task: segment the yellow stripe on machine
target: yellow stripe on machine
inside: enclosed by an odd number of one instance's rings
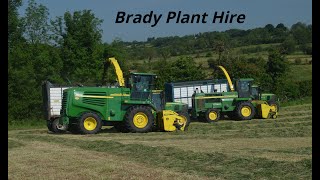
[[[205,96],[203,97],[195,97],[195,99],[208,99],[221,98],[235,98],[239,96]]]
[[[94,98],[114,98],[111,96],[101,96],[87,95],[75,95],[75,98],[83,97]]]
[[[110,94],[110,96],[131,96],[128,94],[124,94],[118,93],[120,94]]]

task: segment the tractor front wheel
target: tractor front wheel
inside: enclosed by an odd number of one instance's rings
[[[212,123],[217,122],[220,118],[220,111],[217,109],[208,109],[205,114],[205,118],[208,123]]]
[[[90,112],[89,112],[81,115],[77,123],[78,129],[81,134],[94,134],[98,133],[101,129],[102,125],[102,121],[100,117],[96,113]]]
[[[255,109],[251,103],[246,101],[242,102],[241,102],[237,105],[235,113],[236,113],[238,119],[241,120],[250,120],[254,117],[255,113]]]
[[[154,116],[153,116],[151,108],[146,106],[132,106],[132,107],[128,109],[127,114],[126,112],[124,123],[127,130],[131,132],[136,132],[143,133],[151,131],[153,127],[154,123]]]

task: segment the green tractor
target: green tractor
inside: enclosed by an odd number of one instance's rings
[[[218,67],[224,72],[230,88],[230,92],[199,93],[195,92],[192,96],[192,105],[191,116],[194,118],[203,117],[208,123],[216,122],[220,119],[222,115],[226,115],[232,119],[239,120],[250,120],[255,117],[256,118],[276,118],[278,114],[279,108],[279,103],[277,98],[275,94],[267,93],[262,93],[258,86],[253,84],[253,79],[249,78],[243,79],[239,79],[235,81],[235,89],[232,83],[230,77],[225,69],[221,66]]]
[[[118,130],[122,132],[134,132],[143,133],[155,130],[169,131],[182,130],[187,130],[190,120],[189,114],[187,112],[187,104],[181,103],[166,103],[164,97],[164,92],[160,90],[155,90],[154,85],[156,78],[156,74],[142,73],[131,73],[125,84],[121,68],[115,58],[109,58],[108,64],[113,64],[117,77],[118,87],[75,87],[63,90],[62,106],[58,126],[63,127],[72,133],[93,134],[100,132],[102,126],[113,126]]]

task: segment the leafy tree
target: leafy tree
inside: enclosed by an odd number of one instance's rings
[[[20,0],[9,0],[8,3],[8,53],[11,53],[14,45],[15,45],[21,41],[23,41],[23,37],[22,36],[23,30],[21,26],[22,25],[21,20],[18,15],[18,11],[17,9],[22,5],[22,1]]]
[[[170,62],[168,61],[158,61],[155,67],[156,69],[156,73],[159,77],[157,83],[157,87],[161,89],[165,88],[164,87],[164,82],[185,81],[200,80],[205,78],[205,73],[204,75],[203,71],[199,71],[200,67],[196,65],[196,64],[192,57],[181,57],[178,59]]]
[[[221,57],[222,53],[226,50],[225,42],[223,41],[217,41],[215,44],[214,50],[218,53],[219,57],[218,58],[219,65],[221,61]]]
[[[163,48],[159,49],[159,52],[158,52],[164,60],[167,60],[170,56],[170,52],[169,48]]]
[[[267,24],[264,28],[269,32],[273,32],[274,28],[275,27],[271,24]]]
[[[35,0],[29,0],[27,9],[26,10],[26,16],[22,19],[24,24],[25,32],[26,39],[32,44],[37,43],[47,43],[49,40],[48,29],[49,27],[48,22],[48,18],[49,12],[47,8],[44,5],[35,3]]]
[[[101,45],[102,30],[98,27],[101,25],[102,21],[94,16],[94,14],[89,10],[85,10],[81,11],[75,11],[74,13],[66,12],[63,17],[64,27],[62,22],[61,24],[62,19],[57,19],[54,24],[59,25],[53,29],[58,30],[60,38],[63,40],[57,42],[61,43],[62,57],[64,61],[62,72],[62,77],[67,77],[73,81],[84,83],[91,83],[99,81],[102,73],[96,73],[101,71],[102,62],[106,59],[103,56],[104,49]]]
[[[288,64],[285,59],[284,56],[277,51],[274,51],[270,53],[268,57],[268,61],[266,67],[266,73],[269,74],[273,82],[276,83],[282,79],[279,78],[282,78],[288,71]],[[273,87],[273,88],[274,89],[276,86]]]
[[[311,37],[311,32],[306,25],[306,24],[299,22],[297,23],[292,25],[291,30],[292,33],[294,37],[298,43],[299,44],[304,44],[310,42],[311,42],[312,36]]]
[[[295,40],[292,36],[288,36],[285,40],[281,45],[282,51],[285,54],[290,54],[294,52],[296,48],[295,48],[297,44]]]

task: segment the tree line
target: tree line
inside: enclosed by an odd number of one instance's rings
[[[105,78],[109,81],[115,79],[111,72],[104,78],[103,63],[107,57],[113,56],[117,58],[126,77],[130,70],[154,72],[160,76],[156,86],[161,89],[165,82],[203,79],[209,76],[215,76],[215,72],[209,75],[200,70],[205,67],[196,64],[191,54],[213,50],[219,53],[219,63],[225,66],[234,78],[244,75],[252,76],[268,90],[274,90],[282,96],[288,96],[286,89],[279,89],[277,85],[284,81],[288,66],[283,56],[286,53],[290,53],[298,48],[304,49],[305,54],[311,53],[309,48],[311,41],[312,26],[298,22],[289,29],[282,24],[275,26],[269,24],[264,27],[247,30],[232,29],[222,32],[207,32],[194,35],[156,38],[152,37],[142,42],[135,41],[131,42],[125,42],[120,39],[116,39],[111,43],[103,42],[101,25],[103,21],[95,16],[91,10],[84,10],[71,12],[67,11],[63,15],[49,19],[49,9],[33,0],[29,0],[25,15],[21,17],[18,13],[18,9],[22,4],[22,0],[9,0],[8,9],[8,104],[9,121],[17,121],[31,119],[43,119],[43,111],[41,85],[45,79],[57,84],[73,84],[80,83],[86,85],[94,85],[101,82]],[[235,56],[226,57],[223,52],[225,47],[240,47],[246,45],[262,44],[260,43],[280,43],[278,50],[270,54],[267,63],[259,58],[251,59],[240,59]],[[163,60],[147,64],[141,69],[135,64],[137,59],[147,59],[151,61],[154,57],[159,57]],[[311,95],[309,91],[302,88],[293,98]],[[209,66],[217,65],[217,60],[208,61]],[[176,60],[166,60],[172,56],[177,56]],[[293,82],[291,86],[298,86]],[[243,62],[248,62],[246,67]]]

